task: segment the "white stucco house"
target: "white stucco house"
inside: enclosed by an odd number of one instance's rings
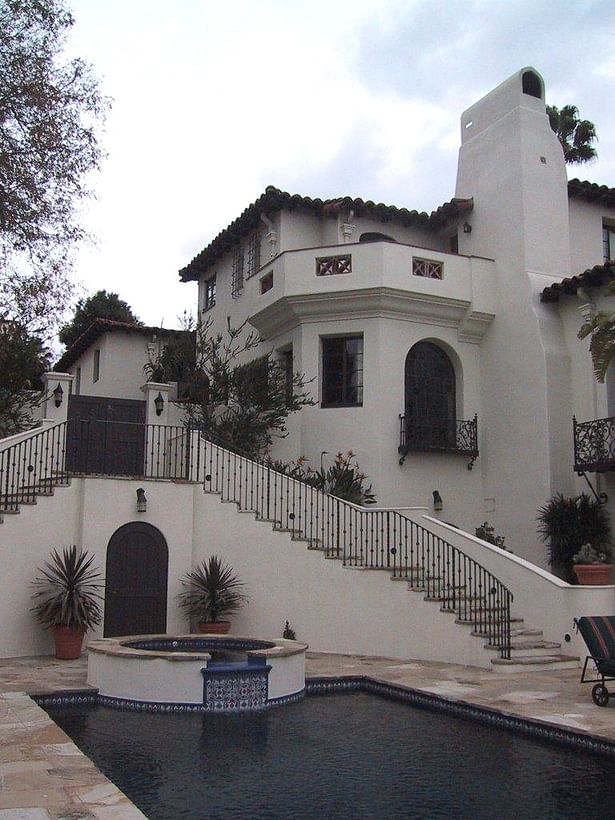
[[[455,197],[431,214],[346,197],[322,201],[269,188],[180,272],[182,282],[198,281],[198,314],[216,330],[247,320],[290,369],[311,378],[315,404],[290,418],[289,435],[274,446],[276,458],[306,457],[316,464],[351,448],[378,495],[377,509],[363,510],[332,499],[215,446],[180,427],[168,385],[142,383],[127,344],[154,342],[109,328],[64,357],[63,371],[50,374],[47,417],[42,431],[0,442],[5,517],[0,527],[0,557],[10,554],[15,590],[0,605],[17,634],[0,645],[0,654],[32,654],[48,646],[30,623],[23,593],[34,567],[53,546],[76,542],[93,550],[106,570],[104,633],[172,631],[182,627],[176,601],[182,573],[215,551],[230,561],[247,584],[251,602],[237,618],[237,632],[278,635],[286,619],[315,649],[463,662],[509,669],[522,662],[541,668],[563,662],[560,644],[576,645],[571,630],[574,615],[611,613],[615,588],[572,587],[547,573],[545,550],[536,537],[536,510],[556,492],[572,495],[588,488],[582,474],[613,503],[615,385],[595,383],[587,346],[576,335],[588,305],[601,306],[615,251],[615,189],[567,179],[562,149],[546,118],[544,82],[534,68],[523,68],[463,113]],[[81,367],[78,395],[140,402],[142,422],[110,418],[92,435],[93,418],[71,422],[67,403],[53,400],[56,381],[67,395]],[[514,555],[472,537],[476,527],[487,519],[504,536]],[[136,489],[145,489],[148,507],[135,507]],[[54,498],[41,490],[57,485]],[[388,574],[407,583],[390,585]]]
[[[615,414],[607,389],[594,382],[587,343],[577,340],[583,302],[601,300],[601,285],[611,277],[604,263],[615,256],[615,190],[577,181],[568,182],[563,152],[546,116],[543,80],[534,69],[523,69],[463,113],[455,198],[430,214],[348,198],[320,201],[269,188],[181,271],[182,281],[199,281],[199,313],[221,326],[229,315],[236,325],[246,318],[282,357],[292,357],[292,367],[312,379],[317,406],[301,411],[278,452],[288,458],[304,455],[319,465],[321,453],[352,449],[383,504],[432,506],[433,490],[443,499],[442,518],[471,532],[487,518],[517,554],[545,567],[546,553],[536,536],[536,509],[556,492],[575,494],[588,486],[574,474],[573,420],[592,421]],[[597,475],[597,491],[609,490],[609,472]]]

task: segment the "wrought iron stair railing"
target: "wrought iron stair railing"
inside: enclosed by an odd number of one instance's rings
[[[344,565],[390,570],[394,577],[406,580],[412,589],[423,591],[428,599],[440,601],[442,610],[454,612],[459,622],[474,624],[474,632],[485,637],[490,646],[497,647],[501,658],[509,659],[511,652],[511,615],[512,593],[491,573],[463,551],[396,511],[363,508],[323,492],[305,482],[277,471],[268,463],[255,460],[203,438],[204,448],[205,489],[221,495],[222,500],[235,502],[240,509],[253,511],[258,518],[272,522],[274,528],[289,532],[293,537],[308,541],[311,547],[322,550],[326,557],[340,559]]]
[[[485,637],[490,646],[497,647],[501,658],[510,658],[511,646],[510,625],[512,594],[496,577],[463,551],[396,511],[360,507],[326,493],[303,481],[282,473],[266,461],[256,460],[204,437],[196,429],[143,424],[143,442],[138,469],[130,461],[133,477],[198,481],[208,490],[272,523],[273,527],[308,542],[311,548],[321,550],[326,557],[340,559],[344,565],[389,570],[394,577],[406,580],[412,589],[424,591],[427,598],[439,601],[443,610],[454,612],[458,621],[473,624],[474,632]],[[20,503],[35,500],[37,493],[51,490],[55,484],[66,484],[73,474],[112,475],[98,457],[88,465],[87,441],[80,423],[71,420],[42,431],[0,452],[0,510],[17,510]],[[105,422],[114,442],[121,433],[122,422]],[[74,450],[76,440],[86,443],[86,453],[78,458]],[[134,440],[133,431],[127,431],[128,439]]]

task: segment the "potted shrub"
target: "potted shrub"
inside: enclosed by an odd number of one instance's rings
[[[608,514],[604,506],[584,493],[574,497],[566,497],[558,493],[539,509],[537,519],[539,523],[538,532],[543,541],[547,543],[549,554],[549,563],[553,572],[567,582],[575,584],[575,576],[573,570],[573,558],[581,549],[583,545],[588,543],[598,550],[610,551],[610,523]]]
[[[598,549],[589,543],[585,543],[581,548],[573,557],[574,567],[574,572],[577,578],[579,584],[590,585],[606,585],[610,583],[611,571],[612,567],[611,562],[611,551],[609,546]]]
[[[191,623],[196,625],[200,633],[227,634],[231,624],[227,617],[235,613],[247,601],[247,597],[238,590],[244,585],[234,573],[232,568],[216,555],[211,555],[183,577],[182,583],[185,588],[179,595],[180,604],[186,612]]]
[[[54,635],[57,659],[76,659],[80,655],[84,635],[87,629],[99,624],[102,619],[102,612],[99,601],[103,599],[100,591],[103,587],[100,574],[93,565],[94,556],[74,545],[63,549],[62,554],[55,549],[51,554],[51,559],[37,569],[41,575],[34,580],[33,585],[37,590],[31,597],[38,601],[32,609],[38,621]]]

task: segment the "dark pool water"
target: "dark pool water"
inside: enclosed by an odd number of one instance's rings
[[[151,820],[199,819],[228,820],[255,818],[333,818],[340,820],[371,818],[512,818],[609,818],[615,816],[615,760],[533,740],[476,723],[426,711],[361,692],[320,697],[309,697],[298,703],[249,715],[158,714],[122,712],[99,706],[47,708],[50,715]]]

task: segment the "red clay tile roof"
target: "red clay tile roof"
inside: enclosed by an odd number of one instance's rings
[[[603,265],[598,265],[586,270],[579,275],[563,279],[561,282],[553,284],[543,289],[541,296],[541,302],[548,303],[559,301],[560,295],[575,295],[580,288],[597,287],[606,284],[615,278],[615,264],[611,262]]]
[[[448,222],[472,210],[473,203],[472,199],[454,199],[446,203],[430,214],[369,201],[347,197],[325,200],[295,195],[280,190],[272,186],[268,186],[263,194],[226,228],[222,231],[186,266],[179,273],[182,282],[196,280],[237,243],[238,239],[256,228],[261,222],[260,213],[268,215],[281,210],[300,210],[310,212],[316,215],[335,215],[341,210],[353,210],[355,215],[371,214],[384,222],[396,222],[405,226],[418,225],[429,230],[437,230]]]
[[[568,193],[569,197],[582,199],[589,202],[593,202],[611,207],[615,207],[615,188],[610,188],[607,186],[580,180],[576,178],[568,182]]]
[[[57,372],[66,372],[71,365],[99,338],[106,332],[121,331],[127,333],[135,333],[147,336],[161,336],[166,337],[179,335],[189,331],[176,330],[140,325],[113,320],[100,318],[92,322],[88,328],[64,353],[52,369]]]

